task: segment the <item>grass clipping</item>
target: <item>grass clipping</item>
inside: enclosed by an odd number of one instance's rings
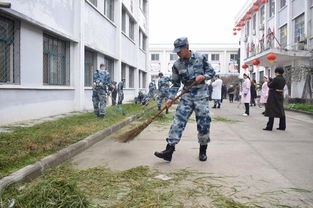
[[[216,208],[251,208],[274,207],[297,207],[286,203],[281,203],[280,199],[281,195],[287,193],[291,195],[297,190],[290,190],[268,195],[260,193],[254,196],[246,196],[242,193],[247,187],[230,185],[229,180],[235,177],[228,177],[207,173],[202,173],[185,169],[173,172],[165,173],[161,173],[155,170],[151,170],[147,167],[141,166],[120,172],[114,172],[106,168],[93,168],[85,170],[75,170],[66,165],[64,165],[56,169],[52,170],[32,183],[24,185],[17,185],[8,189],[0,199],[0,206],[7,207],[14,202],[14,207],[67,207],[76,208],[93,207],[126,208],[136,208],[140,207],[151,208],[184,208],[182,207],[193,208],[209,207]],[[161,174],[165,174],[169,179],[163,180],[156,178]]]

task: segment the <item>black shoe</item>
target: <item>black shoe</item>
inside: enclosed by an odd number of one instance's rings
[[[167,144],[166,149],[164,151],[160,152],[155,152],[154,155],[167,161],[171,161],[173,152],[175,151],[175,146],[170,146],[172,145]]]
[[[207,149],[207,145],[200,145],[199,158],[200,161],[206,161],[207,159],[206,151]]]
[[[285,129],[283,128],[277,128],[277,130],[280,130],[285,131]]]
[[[216,108],[220,108],[220,104],[219,106]]]
[[[263,128],[263,130],[270,131],[272,131],[272,129],[267,128]]]
[[[215,105],[211,108],[216,108],[216,105]]]
[[[166,110],[166,114],[170,113],[169,112],[167,107]]]

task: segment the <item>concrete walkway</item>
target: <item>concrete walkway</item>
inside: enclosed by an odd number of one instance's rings
[[[313,191],[313,117],[299,113],[287,112],[287,131],[277,131],[278,122],[275,118],[274,130],[270,132],[261,130],[265,127],[267,120],[261,113],[264,109],[257,107],[252,107],[250,117],[243,117],[244,107],[235,103],[230,104],[225,100],[221,109],[211,109],[211,117],[216,118],[224,118],[236,121],[236,122],[215,121],[211,122],[211,142],[208,148],[208,161],[202,163],[198,159],[198,149],[196,124],[193,118],[186,128],[181,141],[176,147],[171,164],[153,156],[154,151],[164,150],[165,142],[170,123],[162,124],[155,122],[147,128],[133,141],[129,143],[118,143],[110,139],[106,139],[96,144],[82,153],[76,156],[73,160],[74,167],[81,169],[100,166],[107,166],[113,170],[124,170],[142,165],[146,165],[164,172],[187,168],[217,174],[236,177],[236,181],[230,181],[247,187],[248,193],[272,191],[291,188],[299,188]],[[300,201],[304,202],[303,207],[313,207],[313,193],[291,193],[285,197],[289,201],[293,201],[292,205],[299,205]]]

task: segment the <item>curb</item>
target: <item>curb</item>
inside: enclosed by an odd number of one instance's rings
[[[6,187],[18,182],[25,182],[30,181],[41,175],[43,172],[52,167],[55,167],[71,158],[85,150],[96,143],[100,141],[105,137],[109,135],[127,125],[133,121],[137,119],[144,113],[150,111],[155,107],[151,107],[140,113],[127,118],[118,123],[111,126],[105,129],[99,131],[91,135],[80,141],[70,145],[67,147],[43,158],[36,162],[18,170],[0,180],[0,193],[2,193]]]
[[[300,113],[308,115],[313,116],[313,112],[309,112],[300,110],[292,109],[284,108],[284,110],[292,112]]]

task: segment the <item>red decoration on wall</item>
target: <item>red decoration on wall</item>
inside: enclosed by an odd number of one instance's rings
[[[242,18],[240,21],[244,22],[245,20],[245,18]]]
[[[251,16],[247,16],[246,19],[248,21],[252,19]]]
[[[258,4],[259,6],[258,1],[257,1],[253,3],[254,6],[258,6]]]
[[[242,28],[237,28],[237,31],[240,31],[241,29]]]
[[[243,69],[247,69],[249,66],[247,64],[243,64],[242,67]]]
[[[234,28],[233,27],[233,31],[236,31],[238,29]]]
[[[241,25],[242,27],[246,25],[247,24],[243,23]]]
[[[266,4],[267,2],[267,0],[262,0],[262,2],[261,0],[262,4]]]
[[[247,15],[251,15],[252,13],[250,10],[246,12]]]
[[[233,35],[236,36],[238,34],[235,32],[233,32]]]
[[[260,8],[256,7],[252,9],[254,10],[252,11],[257,12],[259,9]]]
[[[261,62],[257,59],[252,62],[252,63],[254,66],[258,66],[260,63]]]

